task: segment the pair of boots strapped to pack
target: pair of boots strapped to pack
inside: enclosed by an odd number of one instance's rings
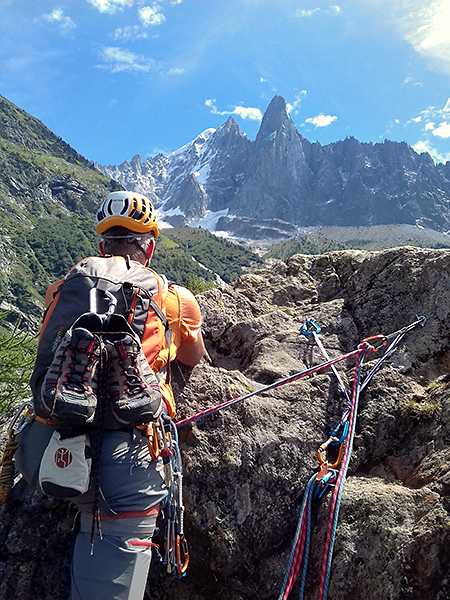
[[[161,414],[163,403],[156,376],[151,369],[142,350],[140,341],[122,315],[114,314],[101,315],[91,312],[81,316],[66,333],[56,351],[43,383],[41,393],[35,401],[35,411],[38,416],[65,425],[78,425],[103,426],[108,429],[131,427],[151,422]],[[103,411],[99,411],[98,406],[100,402],[104,403]],[[100,391],[100,377],[105,382]]]

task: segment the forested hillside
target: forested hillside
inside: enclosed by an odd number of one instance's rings
[[[12,310],[9,320],[15,321],[15,313],[21,313],[23,324],[35,329],[41,319],[43,296],[50,282],[62,277],[76,262],[89,255],[97,254],[99,237],[94,232],[94,211],[102,199],[111,191],[120,188],[118,184],[99,173],[94,166],[37,120],[0,96],[0,310]],[[153,266],[178,283],[191,285],[196,292],[211,286],[220,278],[229,283],[242,272],[242,266],[258,260],[251,252],[214,236],[203,230],[184,230],[180,228],[163,232],[159,239]]]

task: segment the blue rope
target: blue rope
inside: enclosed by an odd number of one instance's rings
[[[356,418],[361,388],[360,384],[361,372],[364,354],[359,362],[355,384],[356,386],[354,416],[352,427],[349,433],[347,458],[346,462],[342,467],[343,474],[336,499],[335,512],[334,512],[330,544],[328,552],[326,572],[324,585],[323,600],[327,600],[329,582],[330,578],[332,558],[336,534],[339,512],[344,484],[351,457],[356,426]]]
[[[411,330],[419,324],[424,325],[426,318],[422,316],[417,318],[415,322],[404,328],[385,337],[384,340],[394,337],[394,340],[361,384],[361,372],[365,354],[369,351],[370,346],[366,343],[367,349],[359,356],[355,380],[354,407],[354,416],[351,431],[349,431],[349,420],[352,409],[352,403],[346,390],[341,384],[339,375],[335,369],[333,360],[332,369],[348,402],[338,426],[332,431],[330,437],[339,437],[338,441],[330,442],[330,445],[342,444],[347,437],[347,456],[346,461],[341,468],[342,476],[340,480],[334,511],[330,541],[328,552],[324,585],[322,600],[327,600],[331,569],[332,558],[343,488],[351,458],[356,427],[356,420],[360,394],[384,362],[395,350],[407,332]],[[338,479],[338,473],[331,468],[313,490],[317,476],[317,474],[310,479],[305,489],[294,541],[284,579],[281,592],[278,600],[282,600],[289,580],[306,510],[306,528],[304,552],[302,559],[302,574],[300,592],[300,600],[303,600],[305,588],[310,549],[312,501],[320,499],[324,494],[329,486]],[[325,359],[330,360],[317,335],[320,331],[320,326],[311,318],[304,323],[301,329],[301,334],[313,336]],[[342,434],[338,435],[340,427],[343,427]]]
[[[315,473],[308,482],[303,497],[302,504],[300,510],[300,514],[292,548],[289,559],[284,578],[281,591],[278,600],[282,600],[286,589],[290,573],[292,569],[295,554],[301,530],[306,505],[309,499],[310,491],[314,484],[316,477]]]
[[[311,489],[308,496],[307,515],[307,524],[306,533],[304,554],[303,559],[303,563],[301,583],[300,592],[300,600],[303,600],[306,581],[310,549],[311,527],[312,502],[314,494],[312,489]]]

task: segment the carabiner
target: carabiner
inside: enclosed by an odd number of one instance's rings
[[[324,479],[326,476],[328,472],[328,462],[326,459],[325,461],[321,463],[320,469],[318,473],[317,472],[316,481],[318,481],[318,482]]]
[[[159,443],[157,427],[156,421],[151,423],[147,424],[146,429],[147,429],[146,434],[148,443],[148,447],[151,458],[155,461],[158,459],[161,453],[161,448]]]
[[[315,478],[318,481],[314,496],[315,499],[320,499],[325,493],[329,486],[335,483],[338,475],[336,470],[327,470],[324,476],[319,479],[319,477]]]
[[[321,329],[316,322],[312,319],[307,319],[303,324],[300,331],[304,335],[309,336],[315,334],[313,333],[319,334],[321,330]]]
[[[329,464],[326,458],[323,457],[322,454],[333,441],[337,442],[338,438],[331,438],[325,442],[321,445],[317,451],[317,457],[321,465],[327,463],[328,467],[332,469],[337,467],[340,463],[342,459],[343,453],[343,447],[342,442],[339,446],[338,452],[338,456],[336,460],[333,464]]]
[[[374,351],[376,351],[381,347],[385,346],[387,342],[387,341],[386,337],[382,334],[378,334],[378,335],[368,337],[363,339],[360,345],[365,343],[370,344],[373,348]],[[382,341],[382,342],[378,348],[373,347],[373,346],[369,343],[373,341]]]
[[[34,420],[33,405],[32,400],[27,400],[20,406],[15,414],[12,419],[7,428],[7,432],[15,435],[19,433],[32,421],[31,416]],[[28,413],[23,419],[16,431],[13,430],[15,426],[22,414],[26,409]]]
[[[177,572],[179,576],[184,576],[187,570],[189,563],[189,553],[187,541],[184,534],[178,534],[176,540],[176,564]]]

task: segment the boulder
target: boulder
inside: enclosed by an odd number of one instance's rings
[[[420,250],[406,247],[380,252],[344,251],[318,256],[295,255],[285,262],[271,261],[226,288],[210,290],[199,296],[208,356],[192,370],[174,364],[175,388],[180,419],[230,399],[241,397],[306,369],[312,363],[325,362],[310,338],[299,333],[304,320],[313,318],[322,329],[319,335],[331,358],[353,351],[365,337],[395,332],[424,315],[428,320],[408,333],[394,356],[385,362],[360,397],[353,452],[343,493],[333,558],[329,595],[334,600],[447,600],[450,596],[450,570],[448,560],[450,545],[450,451],[447,439],[450,417],[449,352],[450,252],[438,250]],[[179,429],[184,468],[185,531],[190,545],[191,562],[186,577],[179,579],[167,577],[155,558],[149,580],[147,597],[162,600],[271,600],[278,598],[294,537],[302,496],[309,478],[318,470],[316,451],[341,418],[346,402],[330,370],[266,391]],[[69,504],[33,494],[20,480],[0,508],[0,598],[63,600],[67,595],[73,511]],[[311,549],[305,600],[317,599],[331,493],[313,506]],[[352,387],[354,358],[337,364],[343,380]],[[367,355],[363,375],[374,365],[382,349]]]

